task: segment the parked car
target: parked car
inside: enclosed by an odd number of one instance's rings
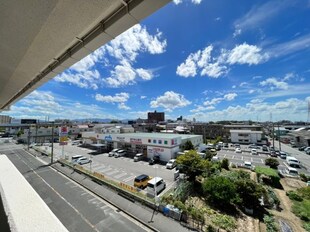
[[[149,183],[147,182],[153,178],[147,175],[143,174],[138,176],[134,179],[134,186],[140,188],[145,188],[147,185]]]
[[[275,151],[273,150],[271,151],[270,152],[270,156],[273,157],[277,157],[277,155]]]
[[[295,168],[289,167],[284,169],[278,170],[279,175],[282,177],[298,177],[299,175],[298,171]]]
[[[262,151],[267,151],[268,153],[268,147],[265,145],[262,146]]]
[[[257,150],[255,149],[251,149],[251,155],[258,155]]]
[[[148,181],[147,188],[147,193],[150,195],[155,196],[165,189],[166,188],[166,184],[164,180],[160,177],[154,177],[154,178]]]
[[[289,155],[286,159],[288,165],[292,167],[295,167],[300,168],[300,161],[299,161],[294,157],[290,156]]]
[[[172,168],[176,167],[176,159],[171,159],[171,161],[170,159],[166,165],[166,168],[169,169],[174,169]]]
[[[304,151],[304,150],[306,147],[307,146],[302,146],[297,149],[300,151]]]
[[[218,156],[213,156],[211,159],[212,162],[218,162],[220,160]]]
[[[134,162],[137,162],[143,159],[144,157],[145,156],[141,153],[139,153],[135,155],[134,158]]]
[[[113,149],[113,150],[109,152],[109,157],[110,157],[114,156],[117,151],[121,149]]]
[[[250,148],[257,149],[257,148],[256,144],[251,144],[251,146],[250,144],[248,148]]]
[[[81,155],[75,155],[71,157],[71,162],[76,162],[78,159],[84,157]]]
[[[149,160],[149,165],[153,165],[153,164],[161,162],[160,161],[160,156],[156,155],[154,156],[152,156],[154,157]]]
[[[122,157],[120,156],[125,156],[126,155],[126,151],[124,150],[118,150],[118,151],[114,153],[114,157],[117,158]]]
[[[229,147],[228,143],[224,143],[224,147],[227,148]]]
[[[235,153],[242,153],[242,152],[241,148],[237,147],[235,150]]]
[[[280,158],[282,159],[286,159],[287,155],[288,154],[282,151],[280,151]]]
[[[81,165],[86,164],[92,162],[91,160],[86,157],[82,157],[76,160],[77,165],[78,164]]]

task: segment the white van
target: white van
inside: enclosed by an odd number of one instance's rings
[[[84,157],[81,155],[75,155],[71,157],[71,161],[74,162],[76,162],[78,159]]]
[[[170,159],[166,165],[166,168],[169,169],[174,169],[172,168],[176,167],[176,159],[171,159],[171,161]]]
[[[298,167],[300,167],[300,163],[295,157],[289,156],[286,158],[286,160],[289,166],[294,167],[300,168]]]
[[[127,155],[126,154],[126,151],[124,150],[119,150],[116,152],[115,153],[114,157],[117,158],[123,156]]]
[[[147,192],[149,195],[156,196],[162,191],[165,189],[166,185],[166,184],[162,178],[160,177],[154,177],[154,178],[148,181],[147,188]]]

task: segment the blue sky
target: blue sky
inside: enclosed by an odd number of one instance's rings
[[[33,118],[44,119],[47,115],[50,119],[65,118],[70,119],[93,118],[132,119],[146,118],[149,111],[164,111],[167,119],[175,119],[180,115],[189,120],[205,121],[230,120],[257,120],[261,121],[278,120],[307,121],[308,103],[310,99],[310,0],[255,1],[241,0],[237,1],[219,0],[175,0],[116,38],[36,90],[12,106],[10,111],[4,113],[17,118]]]

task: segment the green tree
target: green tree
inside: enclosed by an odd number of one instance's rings
[[[273,158],[267,158],[265,161],[265,165],[269,166],[271,168],[276,169],[279,164],[279,161],[277,159]]]
[[[226,177],[222,176],[215,176],[205,180],[202,185],[203,191],[208,200],[221,206],[226,206],[232,204],[236,199],[236,189],[235,185],[231,180]]]
[[[194,150],[194,146],[191,141],[190,142],[189,140],[185,142],[183,146],[183,150]]]
[[[19,130],[17,133],[17,137],[19,137],[25,132],[23,130]]]
[[[224,158],[221,163],[221,167],[227,170],[229,170],[229,160],[226,158]]]
[[[252,180],[250,179],[240,179],[235,182],[236,186],[236,190],[241,201],[242,205],[248,208],[255,208],[259,206],[260,205],[260,201],[259,200],[265,191],[263,187]]]

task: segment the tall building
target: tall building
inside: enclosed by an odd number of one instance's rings
[[[4,115],[0,115],[0,124],[7,124],[11,123],[11,117],[9,116]]]
[[[156,110],[153,112],[148,112],[148,122],[151,123],[157,123],[161,121],[165,121],[165,113],[163,112],[156,112]]]

